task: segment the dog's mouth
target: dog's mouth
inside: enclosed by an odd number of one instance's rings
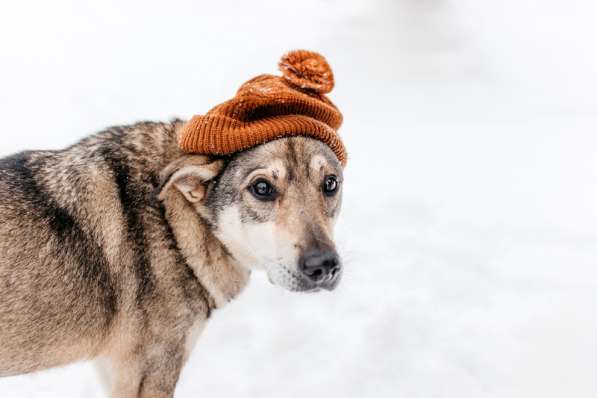
[[[268,279],[274,285],[282,287],[287,290],[294,292],[309,293],[316,293],[323,290],[332,291],[338,286],[341,278],[341,272],[340,272],[332,277],[323,279],[316,281],[311,280],[306,276],[285,266],[277,264],[275,266],[267,269]]]

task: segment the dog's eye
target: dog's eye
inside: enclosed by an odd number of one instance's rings
[[[271,201],[275,199],[277,193],[274,187],[267,181],[263,179],[259,179],[250,186],[250,190],[255,197],[260,200],[265,201]]]
[[[323,188],[322,188],[325,195],[329,196],[333,196],[337,192],[339,183],[338,182],[337,176],[333,175],[329,175],[327,176],[326,176],[323,184]]]

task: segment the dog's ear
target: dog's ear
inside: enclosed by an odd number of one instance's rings
[[[201,201],[205,195],[206,188],[206,184],[220,173],[224,165],[223,160],[215,160],[205,156],[193,155],[188,155],[169,164],[160,174],[160,184],[156,191],[158,200],[163,201],[171,189],[176,189],[182,193],[188,202],[195,203]]]

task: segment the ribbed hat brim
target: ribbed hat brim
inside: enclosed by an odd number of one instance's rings
[[[195,115],[184,127],[185,133],[181,135],[179,144],[181,149],[188,152],[195,152],[208,155],[229,155],[280,138],[298,136],[310,137],[326,143],[336,155],[342,166],[346,165],[347,157],[344,145],[337,135],[336,131],[326,124],[313,118],[302,115],[286,115],[272,116],[248,122],[242,122],[237,119],[223,115],[208,115]]]

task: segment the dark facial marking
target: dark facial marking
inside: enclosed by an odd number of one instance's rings
[[[298,158],[297,149],[295,145],[295,141],[289,138],[286,143],[287,148],[287,152],[286,156],[287,164],[286,168],[287,174],[287,178],[288,182],[293,182],[296,178],[296,172],[298,164]]]

